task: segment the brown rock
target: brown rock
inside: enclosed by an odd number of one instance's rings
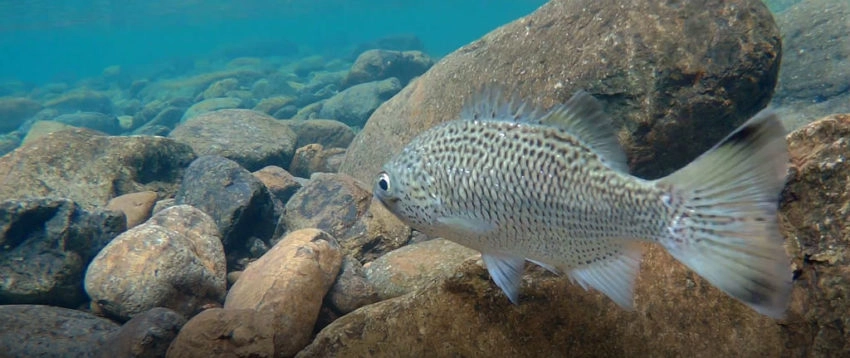
[[[363,266],[355,259],[346,255],[343,259],[340,273],[327,295],[327,300],[331,305],[335,311],[341,314],[345,314],[355,310],[363,306],[377,302],[380,300],[374,286],[367,281]]]
[[[144,222],[151,217],[152,210],[157,201],[157,193],[152,191],[145,191],[143,192],[131,193],[122,195],[111,199],[107,204],[106,209],[120,211],[126,215],[128,229],[136,226]]]
[[[388,253],[365,265],[365,274],[367,279],[375,288],[381,299],[387,299],[399,296],[416,290],[427,285],[433,281],[452,276],[460,264],[470,257],[478,255],[476,251],[450,241],[442,239],[435,239],[402,247]]]
[[[310,144],[317,143],[326,148],[347,148],[356,135],[350,127],[343,123],[335,120],[317,119],[311,119],[309,120],[288,120],[283,122],[288,124],[298,136],[297,148]]]
[[[105,136],[93,131],[81,129],[73,129],[50,134],[27,144],[0,159],[0,199],[42,197],[46,196],[69,198],[87,209],[103,206],[112,198],[123,194],[151,190],[166,196],[172,195],[177,189],[177,182],[182,178],[184,169],[196,157],[190,147],[167,138],[143,136],[120,137]]]
[[[850,235],[850,193],[847,189],[850,170],[850,114],[840,114],[827,117],[803,127],[788,136],[791,164],[789,181],[782,195],[781,214],[796,270],[798,289],[795,293],[792,309],[803,317],[788,324],[791,333],[802,342],[793,342],[809,346],[810,351],[824,357],[847,355],[850,349],[850,301],[850,250],[847,239]]]
[[[186,323],[168,349],[166,357],[230,358],[234,357],[267,358],[276,357],[274,347],[274,318],[265,313],[249,309],[243,309],[233,310],[229,309],[213,308],[201,312]]]
[[[313,143],[297,149],[290,166],[290,171],[293,175],[304,178],[308,178],[315,173],[332,173],[337,172],[346,150],[342,148],[329,148],[325,149],[321,144]]]
[[[98,350],[96,357],[107,358],[125,357],[144,358],[155,358],[164,357],[169,346],[187,320],[176,312],[165,308],[157,307],[140,314],[124,324],[110,336],[106,338],[102,348]]]
[[[284,220],[287,229],[291,231],[306,228],[316,228],[326,231],[334,237],[343,237],[367,210],[372,197],[371,193],[358,182],[345,175],[325,173],[317,173],[311,177],[310,181],[293,196],[286,205]]]
[[[335,239],[326,233],[316,229],[305,229],[290,233],[265,254],[246,268],[229,292],[224,305],[224,309],[251,309],[273,318],[275,356],[292,356],[309,343],[322,303],[322,299],[333,283],[340,269],[342,257]]]
[[[275,166],[268,166],[252,173],[257,178],[267,187],[271,195],[278,199],[283,204],[287,203],[292,196],[301,188],[301,183],[291,174],[282,168]]]
[[[347,233],[338,239],[346,255],[351,256],[362,262],[372,261],[384,254],[410,243],[413,235],[411,228],[402,222],[376,199],[372,198],[367,212],[359,218]]]
[[[633,171],[640,176],[657,177],[684,165],[713,145],[743,121],[768,103],[777,77],[780,59],[780,37],[770,13],[762,2],[754,0],[676,2],[596,0],[555,0],[547,3],[531,14],[506,25],[447,56],[394,97],[378,108],[352,143],[340,171],[369,183],[383,164],[420,132],[437,124],[456,118],[469,94],[486,84],[496,84],[545,108],[564,102],[577,90],[584,89],[602,101],[616,122]]]
[[[85,288],[92,301],[92,310],[126,320],[155,307],[166,307],[186,316],[193,316],[206,305],[219,305],[226,295],[226,262],[219,232],[213,219],[196,208],[186,205],[181,205],[168,208],[158,213],[145,223],[127,231],[117,237],[98,253],[89,266],[85,278]]]

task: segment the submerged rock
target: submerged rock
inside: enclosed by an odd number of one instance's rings
[[[182,184],[175,197],[176,204],[185,204],[195,206],[212,217],[218,228],[230,263],[243,256],[252,242],[251,238],[254,237],[266,242],[271,239],[277,221],[274,210],[274,204],[268,190],[261,181],[235,162],[219,156],[201,156],[188,167]]]
[[[311,177],[310,181],[305,185],[290,199],[286,205],[284,220],[286,228],[291,231],[309,228],[317,228],[325,231],[335,238],[343,238],[367,210],[371,200],[371,193],[358,182],[349,177],[344,175],[325,173],[317,173]]]
[[[96,112],[75,112],[77,113],[63,114],[52,119],[53,121],[63,123],[71,126],[91,129],[113,135],[119,134],[123,130],[119,123],[118,118],[114,116]]]
[[[320,144],[326,148],[347,148],[355,136],[354,131],[344,123],[335,120],[315,119],[309,120],[294,120],[284,121],[297,135],[296,149],[309,144]]]
[[[397,93],[402,89],[401,82],[395,77],[384,80],[364,83],[353,86],[335,95],[324,102],[321,109],[318,113],[321,118],[331,118],[344,123],[350,126],[361,127],[365,124],[370,115],[383,103]]]
[[[24,145],[0,159],[0,200],[39,197],[67,197],[87,209],[105,205],[110,199],[123,194],[150,190],[170,197],[177,189],[177,182],[182,178],[184,169],[196,156],[190,147],[167,138],[138,136],[127,137],[109,136],[83,129],[71,129],[50,134]]]
[[[0,134],[14,130],[43,108],[40,103],[27,98],[17,97],[0,97],[0,121]]]
[[[345,149],[341,148],[329,148],[325,149],[321,144],[309,144],[297,149],[288,171],[297,177],[308,178],[315,173],[333,173],[337,172],[345,153]]]
[[[274,317],[265,312],[261,312],[251,309],[229,309],[213,308],[204,311],[195,316],[184,325],[175,339],[168,348],[166,357],[183,358],[187,357],[208,358],[275,358],[275,338]]]
[[[62,113],[74,113],[79,111],[84,112],[96,112],[108,114],[113,113],[113,104],[110,98],[105,93],[89,90],[78,90],[65,93],[59,97],[45,102],[44,107],[55,109]]]
[[[202,114],[223,109],[236,109],[242,107],[243,102],[240,98],[224,97],[212,98],[204,100],[194,104],[185,111],[180,121],[182,123]]]
[[[275,355],[285,357],[292,356],[309,343],[321,307],[323,298],[335,280],[341,266],[342,256],[335,239],[326,233],[315,229],[306,229],[290,233],[259,259],[248,266],[228,293],[224,306],[225,310],[252,309],[273,317]]]
[[[86,300],[82,284],[86,267],[95,255],[114,238],[125,230],[125,219],[121,213],[101,210],[85,211],[70,200],[42,198],[41,199],[7,200],[0,203],[0,305],[26,303],[47,304],[74,308]]]
[[[402,85],[406,85],[411,79],[424,73],[434,64],[434,61],[427,55],[420,51],[394,51],[382,49],[364,51],[357,58],[343,82],[343,87],[350,87],[362,83],[377,81],[395,77],[400,81]]]
[[[182,315],[170,309],[158,307],[149,310],[134,317],[104,339],[105,343],[97,352],[96,357],[105,358],[129,357],[140,358],[157,358],[164,357],[168,348],[186,321]]]
[[[129,230],[117,237],[99,252],[87,269],[85,280],[85,288],[92,300],[92,310],[123,320],[127,320],[155,307],[167,307],[185,316],[193,316],[206,305],[220,305],[226,295],[226,261],[219,233],[211,217],[187,204],[168,208],[156,214],[146,223]]]
[[[296,135],[287,125],[265,114],[250,110],[234,110],[220,110],[203,114],[183,123],[170,133],[169,137],[191,146],[198,155],[218,155],[235,161],[247,169],[253,171],[269,165],[287,167],[292,158],[297,140]]]
[[[107,319],[95,316],[89,313],[64,308],[34,305],[0,305],[0,320],[3,324],[0,333],[0,354],[7,357],[94,357],[106,343],[109,336],[120,328],[117,324]]]
[[[383,164],[419,133],[442,122],[455,119],[472,92],[484,86],[496,86],[546,108],[565,101],[578,90],[586,90],[604,103],[606,110],[613,118],[634,172],[645,177],[661,176],[691,161],[768,103],[777,78],[780,60],[780,40],[778,31],[767,8],[758,0],[663,2],[645,0],[626,2],[610,0],[555,0],[547,3],[531,14],[501,27],[449,55],[376,110],[350,147],[340,171],[368,183]]]
[[[157,196],[156,192],[149,191],[130,193],[122,195],[112,199],[106,204],[106,209],[123,212],[127,221],[127,229],[132,228],[144,222],[151,217],[153,206],[156,204]]]

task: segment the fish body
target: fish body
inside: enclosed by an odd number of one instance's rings
[[[480,94],[464,108],[459,119],[441,124],[422,133],[386,164],[376,180],[374,195],[391,211],[410,226],[433,237],[442,237],[480,251],[492,278],[514,303],[518,302],[521,277],[526,260],[557,273],[566,273],[585,288],[594,287],[625,308],[632,308],[633,288],[640,261],[642,242],[655,242],[716,286],[765,315],[782,317],[790,294],[791,273],[776,222],[777,197],[783,185],[787,158],[783,129],[776,116],[768,112],[757,115],[693,163],[667,177],[649,181],[629,175],[625,158],[601,105],[590,95],[581,91],[564,104],[547,111],[530,107],[516,98],[505,100],[496,92]]]

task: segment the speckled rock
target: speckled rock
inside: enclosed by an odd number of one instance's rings
[[[277,220],[274,216],[274,205],[268,190],[256,177],[233,161],[217,156],[201,156],[187,168],[183,183],[175,197],[175,203],[195,206],[213,218],[221,234],[222,241],[228,254],[228,259],[231,263],[246,250],[252,236],[266,241],[271,238]]]
[[[225,310],[236,309],[252,309],[273,317],[275,336],[275,356],[292,356],[309,343],[315,323],[325,295],[335,280],[341,266],[342,256],[335,239],[326,233],[316,229],[305,229],[290,233],[259,259],[248,266],[228,293],[224,306]]]
[[[157,193],[152,191],[143,191],[145,192],[130,193],[119,196],[112,199],[107,203],[106,208],[109,210],[120,211],[124,213],[127,223],[127,229],[132,228],[144,222],[151,217],[153,207],[157,200]]]
[[[372,261],[388,252],[404,246],[412,242],[413,234],[411,228],[402,222],[376,199],[372,198],[367,212],[359,218],[347,232],[338,239],[346,255],[353,257],[363,263]]]
[[[114,135],[121,133],[123,129],[119,124],[118,118],[114,116],[96,112],[76,112],[57,116],[52,120],[54,121],[81,128],[86,128]]]
[[[850,269],[850,248],[847,241],[850,236],[850,193],[847,189],[850,170],[850,114],[840,114],[826,117],[799,129],[788,136],[791,165],[789,181],[782,196],[781,209],[782,218],[796,270],[797,287],[792,308],[803,316],[787,324],[800,341],[793,344],[808,346],[812,356],[826,357],[847,355],[850,350]]]
[[[186,323],[168,349],[166,357],[181,358],[271,358],[276,357],[274,342],[275,337],[274,318],[269,314],[249,309],[236,310],[230,309],[213,308],[204,311],[195,316]]]
[[[296,135],[288,126],[269,116],[259,112],[248,110],[219,110],[198,116],[189,121],[182,124],[171,132],[169,137],[181,142],[189,144],[198,155],[219,155],[235,161],[247,169],[253,171],[268,165],[287,167],[292,158],[297,140]]]
[[[636,312],[622,310],[600,293],[585,291],[565,278],[555,277],[539,268],[525,275],[520,305],[512,305],[475,258],[468,260],[450,277],[435,281],[409,294],[363,307],[338,319],[322,330],[311,344],[299,353],[298,357],[353,356],[477,356],[485,352],[498,352],[502,355],[514,357],[565,356],[620,357],[665,356],[685,357],[750,356],[774,356],[789,355],[782,339],[785,328],[774,320],[761,316],[698,279],[661,250],[648,250],[636,292]]]
[[[282,168],[275,166],[268,166],[253,173],[253,175],[263,183],[269,191],[270,194],[282,204],[286,204],[289,200],[302,186],[300,182],[291,174]]]
[[[182,123],[187,121],[202,114],[223,109],[234,109],[242,107],[243,101],[237,98],[224,97],[226,98],[213,98],[204,100],[194,104],[185,111],[180,122]]]
[[[334,237],[344,237],[368,208],[372,197],[371,193],[358,182],[349,177],[344,175],[325,173],[319,173],[312,176],[310,181],[299,190],[287,203],[284,218],[286,228],[291,231],[308,228],[316,228],[326,231]]]
[[[394,51],[382,49],[375,49],[366,51],[360,54],[352,66],[343,83],[343,87],[348,87],[363,83],[382,80],[394,77],[401,81],[401,85],[406,85],[411,79],[424,73],[434,64],[434,61],[427,55],[419,51]]]
[[[42,197],[47,196],[69,198],[85,208],[102,207],[113,197],[128,193],[150,190],[170,197],[177,190],[177,182],[182,178],[184,169],[195,157],[190,147],[167,138],[135,136],[131,137],[117,137],[104,136],[92,131],[81,129],[73,129],[50,134],[27,144],[0,159],[0,199]]]
[[[0,133],[3,133],[17,129],[22,124],[28,119],[37,113],[43,107],[39,103],[28,98],[16,97],[0,97],[0,116],[3,120],[0,123]]]
[[[4,357],[63,357],[74,358],[93,357],[101,348],[110,334],[118,330],[119,326],[112,321],[81,311],[57,307],[33,305],[0,305],[0,322],[4,322],[0,328],[0,351]]]
[[[95,356],[101,358],[133,357],[138,358],[157,358],[164,357],[169,346],[177,335],[181,328],[186,322],[186,318],[174,311],[166,308],[158,307],[137,315],[105,338],[105,342]]]
[[[60,122],[49,120],[40,120],[34,122],[27,133],[22,142],[22,144],[26,144],[51,133],[57,132],[68,129],[73,129],[73,126]]]
[[[48,199],[9,200],[0,202],[0,269],[0,304],[32,303],[56,305],[66,307],[76,307],[86,300],[82,285],[86,267],[94,256],[111,240],[125,230],[125,219],[121,213],[101,210],[85,211],[68,199]]]
[[[105,93],[83,89],[74,91],[68,92],[58,97],[45,102],[44,107],[55,109],[62,113],[74,113],[79,111],[86,112],[95,112],[111,114],[113,110],[113,104],[110,98]]]
[[[330,148],[326,149],[319,143],[306,145],[297,149],[289,168],[289,172],[298,177],[308,178],[315,173],[332,173],[337,172],[345,153],[345,148]]]
[[[613,0],[555,0],[547,3],[531,14],[498,28],[480,39],[450,54],[376,110],[350,147],[341,171],[365,182],[371,182],[383,163],[400,151],[414,136],[435,125],[456,118],[469,94],[487,84],[494,84],[545,108],[564,102],[577,90],[583,89],[600,99],[614,120],[633,172],[643,177],[658,177],[684,165],[703,152],[768,103],[776,81],[780,60],[780,37],[770,13],[763,3],[757,0],[662,2],[646,0],[625,2]]]
[[[312,119],[310,120],[292,120],[284,121],[297,135],[296,149],[306,145],[316,143],[320,144],[326,148],[347,148],[356,135],[350,127],[343,123],[335,120]]]
[[[374,287],[366,278],[363,266],[355,259],[349,256],[344,256],[340,272],[325,298],[335,312],[341,315],[351,312],[359,308],[379,301],[380,299]]]
[[[782,107],[788,128],[795,128],[832,113],[850,113],[850,36],[846,36],[850,31],[850,1],[814,0],[801,1],[782,12],[776,15],[776,21],[782,31],[783,47],[783,55],[779,81],[774,98],[774,106]]]
[[[318,113],[320,118],[330,118],[344,123],[350,126],[359,127],[363,127],[370,115],[383,103],[399,92],[403,88],[401,83],[397,78],[393,77],[384,80],[359,84],[346,89],[338,93],[324,102],[321,109]]]
[[[212,218],[196,208],[186,205],[180,205],[163,210],[155,215],[147,222],[123,233],[108,244],[92,261],[86,273],[85,288],[92,300],[92,310],[124,320],[129,319],[155,307],[164,307],[172,309],[185,316],[192,316],[201,310],[203,306],[220,304],[226,293],[226,263],[219,233]]]
[[[450,241],[442,239],[435,239],[402,247],[392,251],[378,258],[364,266],[366,279],[374,286],[381,300],[397,297],[424,287],[433,281],[452,276],[459,265],[469,258],[478,255],[476,251]]]

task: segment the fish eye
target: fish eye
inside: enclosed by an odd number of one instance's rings
[[[378,186],[381,190],[386,191],[388,191],[390,187],[390,179],[389,175],[385,172],[381,172],[379,175],[378,182]]]

